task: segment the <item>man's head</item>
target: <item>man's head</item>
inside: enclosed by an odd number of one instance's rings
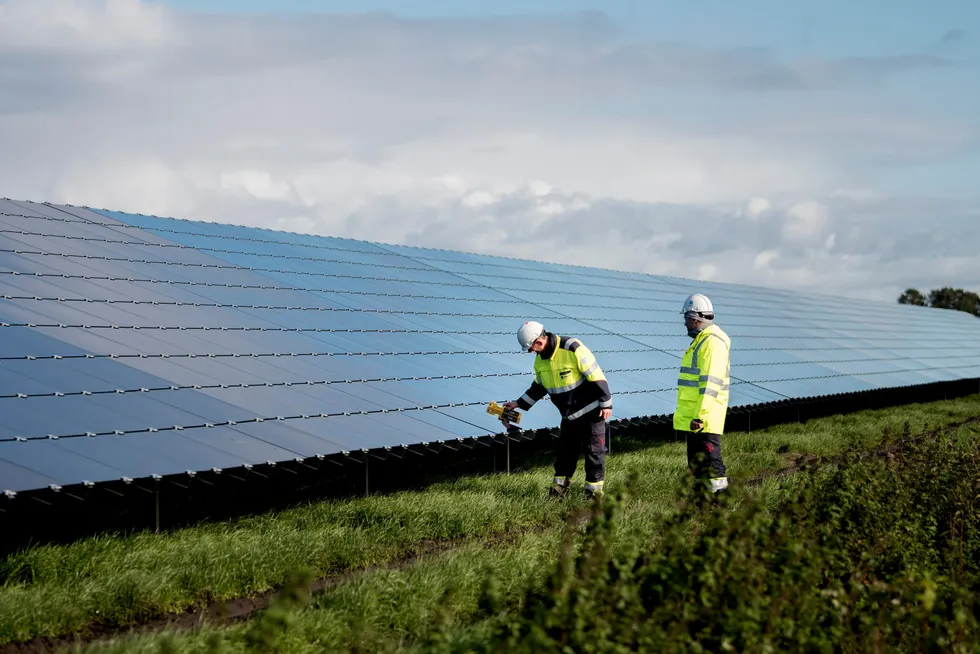
[[[548,338],[542,324],[535,321],[526,321],[519,330],[517,335],[519,343],[524,350],[528,352],[540,353],[547,346]]]
[[[689,335],[695,335],[711,324],[714,319],[714,313],[713,306],[708,297],[702,294],[695,294],[688,297],[685,301],[681,312],[684,316],[685,325]]]

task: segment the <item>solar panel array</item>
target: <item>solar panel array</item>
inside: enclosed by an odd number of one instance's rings
[[[614,419],[672,414],[679,359],[689,343],[678,310],[691,292],[706,292],[715,304],[719,323],[733,337],[731,405],[738,406],[980,376],[980,320],[963,313],[582,267],[61,206],[0,200],[0,489],[8,494],[35,489],[227,468],[420,443],[485,437],[502,432],[500,423],[485,412],[486,403],[517,398],[531,382],[531,356],[519,350],[514,333],[525,319],[539,319],[552,332],[579,337],[596,353],[614,394]],[[546,402],[524,415],[523,429],[553,427],[560,417]]]

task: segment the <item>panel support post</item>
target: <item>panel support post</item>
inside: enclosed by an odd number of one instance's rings
[[[156,481],[154,493],[155,507],[155,533],[160,533],[160,516],[161,512],[160,507],[160,483]]]
[[[365,497],[369,497],[369,457],[366,453],[364,460],[365,466]]]

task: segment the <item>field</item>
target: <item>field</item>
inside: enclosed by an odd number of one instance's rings
[[[980,394],[966,398],[821,419],[726,436],[722,444],[734,490],[721,506],[696,506],[685,482],[684,444],[618,440],[608,462],[606,510],[593,512],[577,494],[564,503],[545,496],[552,472],[547,458],[516,473],[462,478],[417,491],[314,504],[223,523],[202,525],[162,534],[107,535],[62,546],[40,546],[0,560],[0,652],[52,651],[57,645],[84,652],[562,651],[689,651],[694,633],[708,651],[887,649],[897,642],[911,651],[978,651],[977,606],[980,514]],[[574,489],[580,491],[583,478],[580,465]]]

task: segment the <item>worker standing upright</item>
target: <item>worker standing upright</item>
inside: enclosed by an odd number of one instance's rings
[[[688,466],[696,480],[709,480],[712,491],[716,493],[729,487],[722,455],[721,439],[724,429],[729,399],[730,375],[730,337],[714,323],[714,312],[712,302],[704,294],[693,294],[685,300],[682,311],[688,334],[693,340],[682,358],[678,383],[676,408],[673,418],[675,432],[686,439]]]
[[[612,399],[607,380],[594,355],[579,339],[557,335],[547,331],[540,322],[528,321],[523,324],[517,335],[521,348],[530,353],[536,353],[534,364],[535,380],[519,400],[504,403],[504,408],[519,408],[527,410],[547,394],[561,414],[559,441],[554,466],[555,475],[549,494],[561,498],[567,494],[581,454],[585,454],[585,495],[589,499],[602,497],[605,473],[605,454],[607,450],[608,421],[612,412]],[[509,421],[502,417],[504,424],[509,426]]]

